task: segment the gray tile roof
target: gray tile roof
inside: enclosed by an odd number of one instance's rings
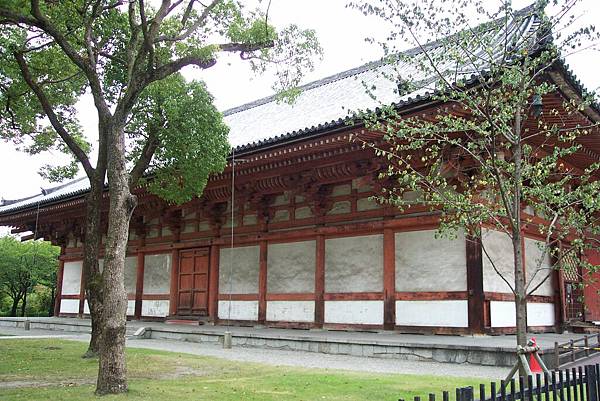
[[[355,112],[361,110],[375,110],[382,105],[394,105],[402,107],[428,99],[435,89],[435,80],[414,69],[414,64],[403,61],[399,61],[393,64],[377,61],[315,81],[301,87],[301,92],[293,104],[278,101],[275,95],[224,111],[224,120],[230,128],[229,140],[236,153],[243,153],[256,150],[265,145],[272,145],[343,125],[345,120]],[[85,193],[90,188],[87,179],[81,178],[55,188],[47,193],[16,201],[0,203],[0,215],[24,209],[41,204],[45,204]],[[536,26],[537,20],[532,14],[533,6],[520,10],[519,14],[530,16],[509,27],[509,32],[518,38]],[[414,91],[400,96],[398,91],[397,82],[389,77],[397,77],[415,83],[420,83]],[[415,48],[403,52],[403,56],[422,57],[421,49]],[[443,51],[436,41],[425,46],[430,52]],[[471,76],[475,79],[473,70],[466,69],[460,72],[462,78]],[[498,44],[503,43],[505,38],[497,37]],[[365,90],[366,86],[372,90],[371,95]]]

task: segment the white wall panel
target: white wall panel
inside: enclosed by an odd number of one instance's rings
[[[133,316],[135,313],[135,300],[128,300],[127,309],[127,315],[129,316]]]
[[[515,306],[513,301],[490,301],[490,311],[491,327],[515,327],[516,323],[515,310]]]
[[[220,248],[219,266],[219,292],[222,294],[258,294],[259,260],[260,250],[259,246],[243,246],[245,247],[225,248]]]
[[[258,301],[234,301],[220,300],[218,306],[218,315],[219,319],[244,320],[258,320]]]
[[[544,252],[545,246],[545,242],[534,240],[529,238],[525,238],[525,258],[528,283],[530,280],[529,288],[534,288],[539,285],[533,295],[554,296],[554,272],[549,251]]]
[[[79,300],[77,299],[62,299],[61,302],[60,313],[73,313],[77,314],[79,311]]]
[[[169,300],[142,300],[142,316],[157,317],[166,317],[169,312]]]
[[[403,232],[395,233],[396,291],[463,291],[467,289],[466,265],[466,253],[465,236],[463,232],[459,232],[456,239],[435,238],[435,230],[427,230],[423,231]],[[440,273],[445,279],[440,280]]]
[[[408,326],[430,326],[453,327],[468,327],[468,300],[437,300],[435,301],[396,301],[396,324]]]
[[[555,323],[555,311],[554,304],[550,303],[528,303],[527,308],[527,317],[529,326],[553,326]]]
[[[383,301],[325,301],[325,314],[324,319],[325,323],[358,324],[369,324],[376,325],[383,324]]]
[[[143,290],[144,294],[168,294],[170,291],[171,267],[172,267],[171,255],[170,253],[152,255],[147,253],[144,257],[144,274],[143,278],[144,282],[144,286]]]
[[[325,291],[337,293],[383,291],[383,235],[370,235],[366,236],[360,236],[325,239]]]
[[[266,317],[268,321],[278,321],[301,322],[314,322],[315,305],[314,301],[267,301],[267,313]]]
[[[484,291],[491,292],[512,293],[511,289],[502,279],[498,273],[494,270],[494,266],[509,283],[514,283],[514,276],[513,249],[511,240],[507,234],[492,230],[486,229],[482,231],[482,243],[485,249],[482,256],[483,262],[483,283]]]
[[[267,291],[270,293],[309,293],[314,291],[316,242],[314,241],[306,241],[287,243],[269,244],[267,254],[268,275],[267,280]]]
[[[514,302],[510,301],[490,301],[491,327],[516,327],[515,307]],[[550,303],[527,303],[527,314],[528,326],[551,326],[555,324],[554,304]]]
[[[65,262],[64,267],[62,289],[62,295],[79,295],[80,291],[81,278],[82,268],[82,261],[75,261],[71,262]]]

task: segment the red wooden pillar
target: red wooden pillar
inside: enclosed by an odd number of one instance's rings
[[[210,321],[215,322],[218,320],[218,304],[219,282],[219,262],[220,250],[219,246],[214,244],[210,247],[209,276],[209,296],[208,313]]]
[[[587,270],[583,272],[584,286],[583,290],[584,296],[584,317],[586,321],[596,321],[600,320],[600,297],[599,293],[600,285],[600,271],[591,272]],[[593,249],[584,250],[582,257],[587,262],[594,266],[600,266],[600,251]]]
[[[468,236],[466,238],[466,259],[467,279],[468,301],[468,319],[469,329],[471,333],[476,333],[480,334],[484,332],[485,326],[485,299],[483,285],[483,266],[481,238]]]
[[[396,320],[395,313],[395,232],[391,229],[384,229],[383,238],[383,286],[384,308],[384,329],[389,330],[394,330]]]
[[[325,279],[325,239],[323,235],[317,235],[316,242],[316,256],[315,279],[315,325],[318,327],[323,327],[324,321],[324,301]]]
[[[84,316],[85,306],[85,285],[86,287],[84,272],[83,265],[81,271],[80,285],[79,304],[78,317],[81,317],[80,318]]]
[[[54,311],[53,315],[57,317],[60,313],[61,300],[62,294],[62,287],[64,272],[64,261],[62,258],[59,260],[59,264],[57,272],[57,279],[55,299],[54,307]],[[63,250],[61,250],[61,258],[63,253]]]
[[[169,312],[169,316],[173,316],[177,314],[177,308],[178,288],[179,266],[179,253],[177,249],[172,250],[172,265],[171,272],[170,293]]]
[[[135,307],[134,312],[134,317],[136,320],[140,320],[142,315],[143,289],[144,287],[144,276],[145,260],[145,256],[143,252],[138,252],[137,256],[136,277]]]
[[[267,255],[268,245],[266,240],[260,241],[259,270],[259,289],[258,321],[260,324],[264,324],[266,320],[266,313],[267,303],[266,299],[267,287]]]

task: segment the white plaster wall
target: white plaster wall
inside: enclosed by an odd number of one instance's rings
[[[325,291],[336,293],[383,291],[383,235],[370,235],[362,236],[327,239],[325,243]]]
[[[514,283],[513,249],[511,241],[507,234],[492,230],[482,230],[482,243],[490,257],[499,271],[511,284]],[[484,291],[489,292],[512,293],[510,288],[495,271],[492,264],[484,251],[482,255],[483,263],[483,283]]]
[[[371,324],[376,325],[383,324],[383,301],[324,301],[324,319],[325,323],[358,324]]]
[[[268,321],[278,321],[301,322],[314,322],[315,305],[314,301],[268,301],[267,306],[266,317]]]
[[[395,234],[396,282],[396,291],[465,291],[467,288],[465,236],[463,232],[457,233],[457,238],[452,240],[444,238],[435,239],[435,230],[425,230],[427,231],[401,232]]]
[[[218,304],[218,313],[219,319],[246,320],[258,320],[258,301],[233,301],[221,300]],[[229,307],[232,309],[229,312]]]
[[[170,253],[165,254],[147,255],[144,256],[144,286],[143,290],[144,294],[168,294],[170,291],[170,283],[172,262]]]
[[[129,316],[133,316],[135,313],[135,300],[128,300],[127,309],[127,315]]]
[[[290,243],[272,244],[268,245],[267,260],[267,291],[270,293],[314,293],[315,263],[316,245],[315,241],[303,241]]]
[[[60,313],[78,313],[79,311],[79,300],[73,299],[62,299],[61,302]]]
[[[169,300],[142,300],[142,316],[155,317],[164,317],[168,315],[169,311]],[[129,310],[129,303],[128,308]]]
[[[396,301],[396,324],[408,326],[427,326],[450,327],[468,327],[468,300],[441,300],[439,301]]]
[[[84,302],[84,314],[90,314],[89,304],[88,303],[87,299],[85,299]]]
[[[75,261],[73,262],[65,262],[64,267],[62,287],[62,295],[78,295],[80,292],[81,277],[82,267],[82,261]]]
[[[550,303],[528,303],[527,308],[527,320],[529,326],[553,326],[555,323],[555,311],[554,304]]]
[[[259,258],[260,252],[259,246],[247,246],[245,247],[225,248],[220,248],[219,269],[219,292],[223,294],[254,294],[258,293]]]
[[[514,302],[510,301],[490,301],[491,327],[512,327],[516,326],[515,307]],[[551,326],[555,324],[554,304],[550,303],[533,303],[531,302],[527,304],[527,322],[528,326]]]
[[[510,301],[490,301],[490,317],[491,327],[513,327],[516,325],[515,308],[514,302]]]
[[[533,294],[535,295],[554,296],[554,273],[549,252],[543,252],[545,242],[534,240],[529,238],[525,238],[525,255],[527,278],[529,289],[533,289],[534,288],[545,279],[546,279],[541,285]],[[536,270],[538,270],[536,275]]]

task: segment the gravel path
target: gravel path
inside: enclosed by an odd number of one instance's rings
[[[235,347],[229,350],[222,349],[221,346],[203,343],[189,343],[176,341],[147,339],[149,340],[128,340],[127,346],[169,351],[214,357],[241,362],[254,362],[277,366],[286,366],[367,372],[380,373],[394,373],[443,376],[472,377],[493,379],[504,378],[508,372],[510,368],[474,365],[470,364],[457,364],[362,357],[293,351]]]
[[[282,366],[329,369],[377,373],[387,373],[466,377],[472,377],[490,379],[504,378],[509,369],[505,367],[497,367],[466,364],[456,364],[362,357],[293,351],[236,347],[229,350],[222,349],[220,345],[204,343],[194,343],[168,340],[138,339],[127,339],[127,346],[134,348],[143,348],[214,357],[235,361],[259,363],[277,366]],[[40,338],[60,338],[81,341],[89,341],[89,334],[71,333],[35,329],[30,331],[5,327],[0,327],[0,334],[15,336],[19,338],[29,337]],[[12,337],[0,337],[9,339]]]

